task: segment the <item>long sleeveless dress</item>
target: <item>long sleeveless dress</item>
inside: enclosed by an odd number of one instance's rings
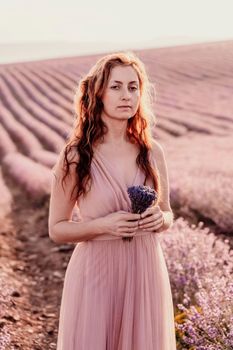
[[[175,350],[176,348],[173,304],[168,271],[159,240],[158,234],[138,229],[132,241],[125,241],[120,237],[108,234],[104,234],[90,240],[77,243],[69,261],[65,275],[60,311],[57,346],[57,350]],[[91,172],[93,179],[91,190],[85,199],[79,198],[78,208],[83,221],[93,219],[120,210],[131,211],[130,200],[127,193],[127,186],[116,177],[113,166],[99,151],[95,151],[91,166]],[[143,185],[145,175],[138,166],[132,185]],[[156,162],[149,153],[152,162],[156,167]]]

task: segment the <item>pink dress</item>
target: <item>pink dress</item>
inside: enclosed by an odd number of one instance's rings
[[[80,242],[76,244],[66,270],[61,303],[57,346],[57,350],[176,350],[173,302],[168,272],[158,236],[154,233],[138,229],[132,241],[123,241],[121,237],[105,234],[91,240]],[[130,200],[127,193],[127,186],[116,178],[113,165],[98,151],[94,155],[92,160],[91,171],[93,178],[93,186],[84,201],[81,197],[78,204],[81,216],[84,221],[106,215],[112,212],[122,210],[131,211]],[[139,167],[132,185],[143,185],[145,176]],[[156,166],[154,159],[152,159],[154,166]]]

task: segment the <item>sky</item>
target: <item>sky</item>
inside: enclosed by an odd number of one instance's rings
[[[93,52],[98,46],[102,51],[105,44],[128,46],[137,48],[149,46],[171,46],[184,43],[216,41],[233,39],[233,23],[232,19],[233,7],[233,0],[117,0],[113,1],[107,0],[42,0],[38,1],[32,0],[0,0],[0,44],[31,43],[48,43],[52,42],[67,43],[77,43],[91,50],[93,44]]]

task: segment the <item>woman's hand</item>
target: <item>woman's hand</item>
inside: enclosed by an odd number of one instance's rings
[[[156,232],[156,230],[160,229],[164,224],[164,217],[163,212],[158,205],[147,208],[141,215],[141,219],[139,221],[139,229],[153,231],[151,232]]]
[[[138,221],[140,218],[140,214],[132,213],[124,211],[118,211],[109,214],[101,218],[101,221],[102,231],[112,235],[124,237],[130,237],[134,236],[136,232],[139,228],[138,225]]]

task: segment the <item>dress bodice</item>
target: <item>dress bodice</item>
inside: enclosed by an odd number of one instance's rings
[[[98,150],[92,158],[91,169],[92,183],[90,191],[86,195],[84,198],[83,194],[79,199],[78,204],[79,214],[82,221],[86,221],[100,217],[105,216],[110,213],[122,210],[131,212],[131,204],[129,196],[127,192],[127,185],[119,178],[114,174],[114,170]],[[144,172],[138,167],[132,184],[130,186],[143,185],[145,178]],[[94,239],[113,239],[118,237],[111,235],[101,235]],[[139,231],[143,234],[147,231]]]

